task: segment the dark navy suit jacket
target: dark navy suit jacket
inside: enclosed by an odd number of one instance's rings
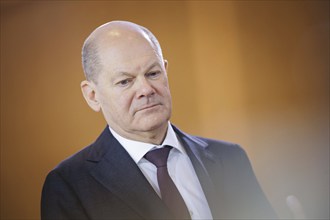
[[[64,161],[48,174],[43,187],[41,203],[41,216],[43,220],[52,219],[56,220],[67,219],[146,219],[169,219],[173,218],[163,203],[134,161],[106,127],[97,140],[91,145]],[[233,219],[237,218],[254,219],[277,218],[275,214],[259,185],[254,174],[249,161],[244,151],[238,145],[225,142],[208,139],[187,135],[173,126],[178,137],[185,148],[191,160],[208,201],[214,219]]]

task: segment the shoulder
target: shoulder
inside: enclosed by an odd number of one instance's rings
[[[222,140],[218,140],[194,135],[191,135],[184,132],[173,126],[175,131],[182,140],[190,147],[194,147],[204,151],[216,157],[222,161],[222,163],[236,163],[234,162],[243,163],[249,163],[249,161],[247,155],[245,151],[239,144],[227,141]]]
[[[208,138],[196,136],[193,136],[194,138],[204,142],[207,143],[207,149],[213,151],[217,151],[228,154],[245,154],[245,151],[239,144],[222,140],[219,140]]]
[[[86,158],[88,158],[88,155],[93,145],[90,145],[76,153],[70,156],[62,161],[49,172],[46,179],[50,180],[59,179],[70,179],[82,174],[86,169]]]
[[[109,142],[109,132],[107,127],[96,140],[91,144],[85,147],[79,151],[60,162],[50,173],[55,173],[66,176],[72,176],[79,175],[88,169],[93,165],[95,161],[99,160],[108,150],[110,146],[103,144]]]
[[[188,134],[182,131],[176,127],[172,125],[175,131],[181,139],[183,139],[187,142],[197,145],[208,150],[215,151],[220,151],[224,153],[241,153],[245,154],[244,150],[239,144],[227,141],[214,139]]]
[[[196,136],[191,136],[190,134],[190,138],[195,140],[196,141],[205,143],[205,149],[213,154],[218,156],[223,162],[226,161],[234,162],[235,161],[246,161],[248,160],[246,152],[239,144],[222,140],[219,140],[208,138]]]

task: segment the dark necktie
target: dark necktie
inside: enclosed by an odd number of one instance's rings
[[[162,199],[166,205],[172,213],[177,219],[190,219],[189,213],[184,201],[174,183],[169,175],[167,167],[167,161],[169,153],[172,147],[166,145],[165,147],[150,151],[143,156],[149,161],[154,164],[157,168],[157,177],[158,183],[160,190]]]

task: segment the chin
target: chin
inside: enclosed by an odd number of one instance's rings
[[[157,118],[159,119],[143,120],[141,123],[139,127],[143,129],[145,131],[152,131],[158,129],[162,127],[166,127],[168,122],[169,118],[163,118],[161,119]]]

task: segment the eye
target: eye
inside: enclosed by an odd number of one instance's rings
[[[133,79],[125,79],[123,80],[122,80],[116,83],[116,85],[122,86],[123,87],[128,85],[132,80]]]
[[[153,79],[157,78],[161,73],[160,71],[153,71],[155,72],[150,72],[146,74],[146,77]]]

